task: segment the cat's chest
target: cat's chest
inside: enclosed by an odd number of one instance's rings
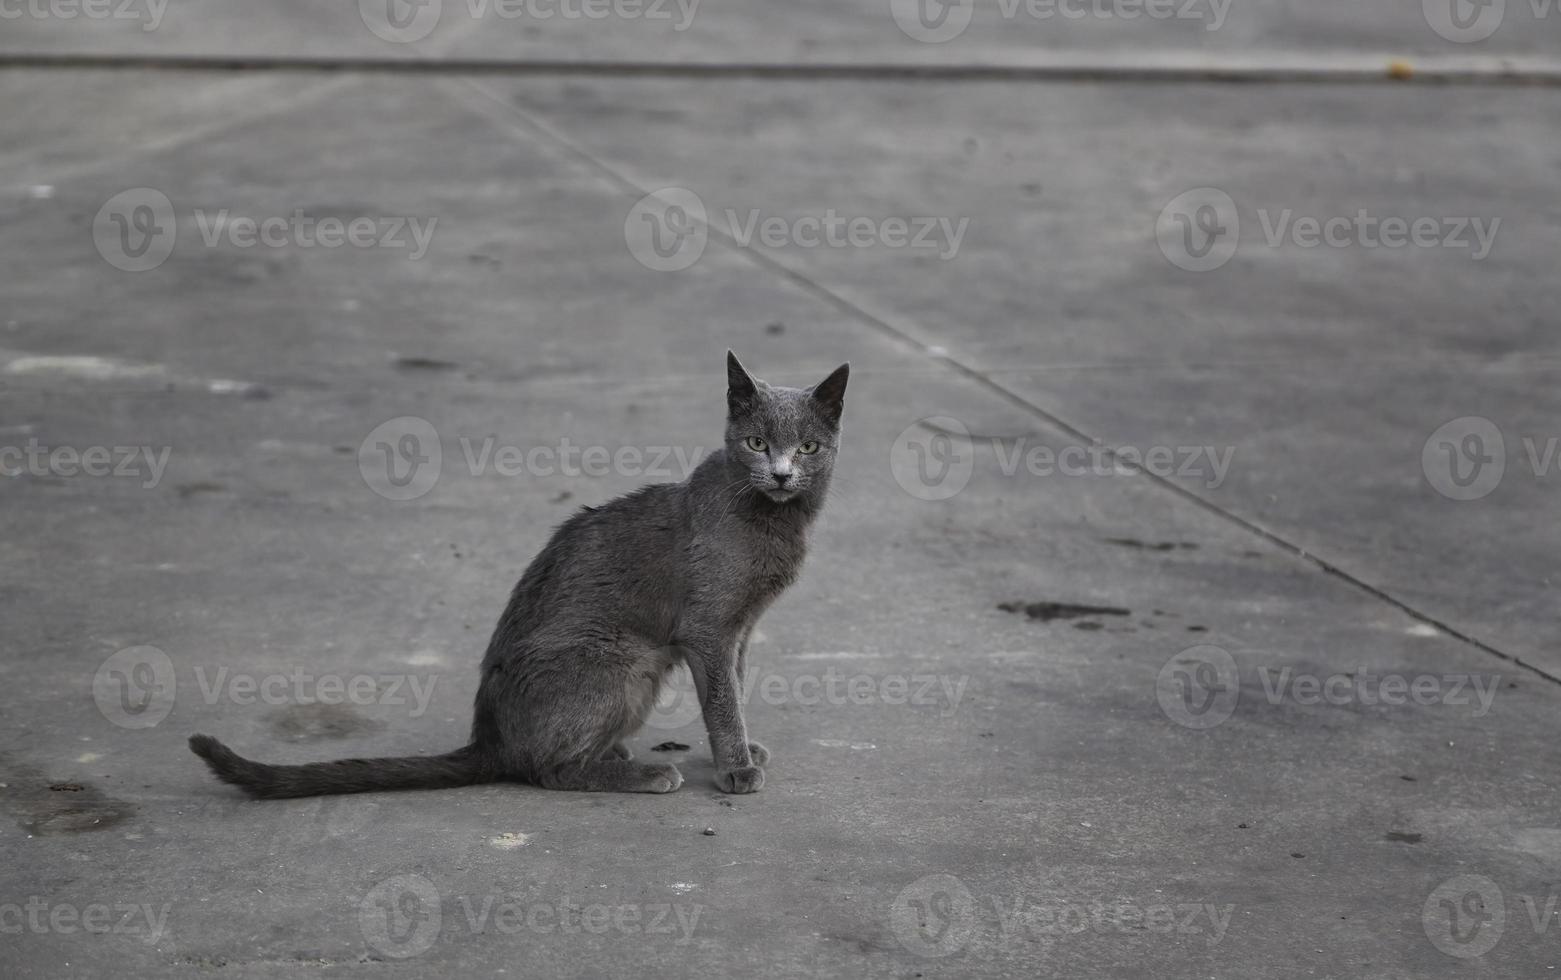
[[[725,538],[709,555],[710,560],[703,563],[708,583],[730,593],[735,593],[747,602],[767,602],[793,583],[799,575],[806,553],[806,537],[800,533],[779,533],[759,528]]]

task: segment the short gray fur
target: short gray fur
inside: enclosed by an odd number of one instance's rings
[[[224,780],[259,798],[277,798],[394,789],[437,788],[511,779],[560,790],[671,792],[684,781],[675,765],[635,763],[623,742],[639,729],[675,666],[686,664],[692,674],[711,742],[718,788],[730,793],[750,793],[762,788],[768,751],[747,737],[740,696],[748,639],[757,619],[801,571],[810,527],[826,500],[836,454],[849,365],[842,365],[816,386],[804,390],[773,386],[752,377],[729,350],[725,446],[702,461],[683,483],[649,485],[599,507],[585,507],[559,527],[519,580],[484,657],[470,745],[441,756],[348,760],[292,766],[262,764],[244,759],[210,736],[192,735],[190,746]]]

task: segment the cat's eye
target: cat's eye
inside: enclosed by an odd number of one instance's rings
[[[748,449],[754,452],[761,453],[766,452],[768,448],[767,442],[762,438],[755,436],[746,437],[745,443]]]
[[[799,446],[798,451],[803,454],[814,454],[819,450],[820,444],[815,441],[808,441],[803,443]]]

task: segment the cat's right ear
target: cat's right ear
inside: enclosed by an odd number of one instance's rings
[[[729,409],[733,412],[745,410],[753,405],[758,395],[758,388],[755,379],[747,372],[734,353],[729,348],[727,355],[728,388],[727,397]]]

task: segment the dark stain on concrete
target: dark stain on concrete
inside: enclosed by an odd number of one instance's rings
[[[384,729],[385,725],[381,722],[363,717],[351,705],[316,703],[290,705],[271,714],[267,722],[274,734],[283,739],[298,742],[345,738]]]
[[[667,741],[658,744],[652,747],[651,751],[656,752],[673,752],[686,751],[690,749],[690,745],[675,741]]]
[[[1385,835],[1385,840],[1393,842],[1398,842],[1410,844],[1419,844],[1423,839],[1423,834],[1410,832],[1389,831]]]
[[[13,761],[0,754],[0,807],[13,817],[26,832],[35,836],[53,836],[100,831],[116,826],[134,814],[136,808],[131,804],[111,797],[89,784],[51,779],[37,768]]]
[[[1031,619],[1047,622],[1059,619],[1074,619],[1086,616],[1131,616],[1131,610],[1119,607],[1102,606],[1044,601],[1028,602],[1003,602],[998,604],[997,608],[1002,611],[1013,613],[1022,613]]]
[[[223,484],[210,481],[198,481],[194,482],[178,484],[175,489],[180,499],[188,499],[196,494],[207,493],[218,493],[226,491],[227,487]]]
[[[1185,550],[1195,550],[1199,547],[1198,543],[1181,541],[1147,542],[1134,538],[1104,538],[1106,543],[1124,547],[1161,552],[1168,552],[1180,549]]]
[[[405,371],[445,371],[458,369],[459,365],[455,362],[426,356],[397,356],[393,363],[397,369]]]

